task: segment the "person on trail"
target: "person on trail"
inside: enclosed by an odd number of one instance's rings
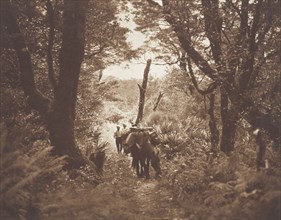
[[[122,132],[122,136],[123,138],[127,136],[130,131],[127,127],[126,124],[123,124],[123,128],[121,134]]]
[[[262,136],[262,132],[261,129],[258,128],[254,130],[253,133],[255,137],[256,142],[258,146],[257,155],[257,169],[259,172],[261,168],[268,168],[268,161],[265,159],[266,145],[265,141]]]
[[[120,130],[120,128],[121,127],[117,126],[117,129],[114,133],[114,137],[116,141],[117,152],[120,153],[122,150],[122,134]]]
[[[124,123],[123,126],[121,133],[121,144],[122,146],[121,146],[124,151],[124,146],[123,146],[125,142],[128,135],[129,135],[130,131],[127,127],[126,123],[125,125]]]

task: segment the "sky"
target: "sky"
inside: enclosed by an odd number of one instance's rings
[[[160,78],[166,75],[166,66],[153,64],[153,54],[148,52],[141,57],[140,60],[133,60],[130,62],[124,62],[120,64],[116,65],[112,65],[106,68],[103,72],[103,77],[113,76],[119,79],[132,79],[130,78],[138,79],[143,79],[143,74],[147,59],[152,59],[152,63],[151,65],[149,74],[156,78]],[[135,30],[136,25],[133,21],[133,14],[123,13],[119,15],[119,17],[121,26],[129,28],[131,32],[126,36],[128,36],[127,41],[132,44],[133,49],[137,49],[143,45],[146,38],[145,35],[140,32]]]

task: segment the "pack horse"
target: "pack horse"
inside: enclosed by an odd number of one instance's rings
[[[131,153],[132,158],[133,158],[132,162],[132,166],[136,169],[136,173],[138,177],[144,177],[149,178],[149,170],[150,162],[155,171],[157,176],[161,176],[160,161],[158,155],[158,153],[155,148],[155,146],[158,141],[155,135],[155,133],[150,133],[142,129],[138,129],[140,130],[133,131],[129,133],[124,143],[124,149],[125,153]]]

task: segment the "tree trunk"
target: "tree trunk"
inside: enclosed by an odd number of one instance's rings
[[[54,10],[52,5],[51,0],[47,0],[46,5],[49,23],[49,35],[48,40],[47,55],[48,73],[49,81],[55,93],[57,92],[57,86],[54,68],[53,63],[53,48],[55,37],[55,27],[54,14]]]
[[[13,44],[19,61],[21,81],[25,95],[27,96],[30,106],[41,113],[47,120],[51,143],[54,147],[53,152],[58,155],[68,155],[68,165],[72,167],[77,167],[85,163],[80,151],[76,148],[74,131],[75,109],[79,75],[84,53],[85,27],[86,13],[88,0],[72,1],[64,1],[64,16],[62,38],[62,44],[59,61],[60,65],[59,80],[54,98],[54,102],[53,111],[50,110],[50,101],[41,94],[37,89],[35,84],[33,66],[30,54],[13,12],[11,4],[9,0],[4,0],[1,4],[4,9],[4,24]]]
[[[85,27],[87,6],[88,1],[64,1],[64,22],[62,34],[62,45],[59,59],[60,65],[59,80],[57,90],[54,101],[54,110],[51,115],[49,122],[49,126],[51,143],[55,146],[54,151],[57,155],[62,155],[66,154],[70,156],[69,164],[76,167],[82,165],[84,162],[83,158],[80,152],[76,147],[74,131],[75,111],[77,96],[78,83],[80,72],[81,64],[83,60],[85,40]]]
[[[144,72],[143,81],[141,87],[138,83],[138,86],[140,91],[139,106],[137,118],[135,124],[139,124],[141,121],[143,117],[144,107],[145,100],[145,96],[147,85],[148,79],[148,75],[150,68],[151,64],[151,60],[150,58],[147,62]]]
[[[160,92],[156,102],[154,106],[153,111],[156,111],[162,97],[163,97],[164,93]]]
[[[220,150],[224,152],[225,154],[229,155],[231,151],[233,151],[234,150],[235,140],[236,129],[238,117],[238,114],[234,108],[232,106],[229,110],[228,105],[228,97],[224,90],[222,88],[221,90],[221,113],[222,131],[220,145]]]
[[[209,99],[209,111],[208,109],[209,117],[209,126],[211,137],[211,150],[213,154],[214,158],[217,154],[217,148],[219,141],[219,131],[218,131],[216,122],[215,117],[214,111],[215,99],[215,94],[210,94]]]
[[[46,114],[49,109],[49,100],[45,97],[37,90],[34,79],[34,72],[30,54],[28,49],[23,35],[21,32],[13,12],[12,6],[10,0],[4,0],[0,5],[4,8],[1,10],[3,13],[3,21],[15,50],[18,59],[20,71],[20,78],[24,93],[28,98],[29,105],[34,109],[38,111],[42,114]]]

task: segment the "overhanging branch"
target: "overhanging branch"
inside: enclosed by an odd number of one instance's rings
[[[172,14],[170,7],[170,4],[168,0],[162,0],[163,8],[163,12],[165,16],[166,21],[170,24],[177,36],[182,47],[201,71],[212,79],[214,80],[218,80],[218,75],[217,77],[216,72],[203,57],[193,46],[192,42],[185,36],[184,31],[181,26],[182,25],[178,24],[176,20]]]

